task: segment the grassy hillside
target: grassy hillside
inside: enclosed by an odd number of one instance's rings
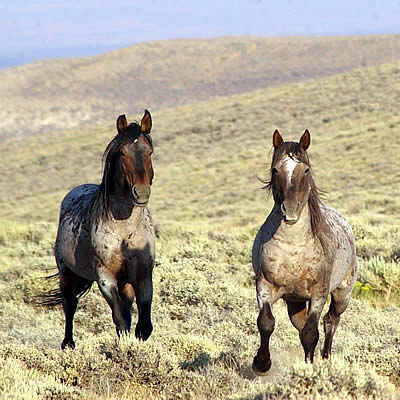
[[[97,121],[103,122],[111,120],[117,113],[151,107],[152,111],[212,98],[246,92],[259,88],[335,74],[359,67],[391,62],[400,58],[400,35],[375,36],[284,38],[229,37],[208,40],[183,40],[163,41],[140,44],[94,57],[75,59],[50,60],[0,71],[0,141],[38,133],[51,132],[64,128],[80,126]]]
[[[154,277],[155,291],[153,319],[155,329],[152,337],[144,344],[129,336],[116,342],[110,312],[96,287],[81,301],[76,320],[76,352],[59,352],[63,329],[63,312],[33,307],[32,297],[52,285],[40,279],[54,264],[52,253],[59,203],[69,188],[84,182],[98,182],[101,174],[101,153],[115,132],[114,118],[108,123],[0,144],[2,167],[0,185],[0,398],[119,399],[152,398],[176,399],[258,399],[315,398],[394,399],[399,394],[400,282],[400,163],[397,156],[400,151],[400,62],[315,80],[272,88],[153,113],[154,162],[155,174],[150,209],[160,228]],[[340,210],[352,223],[357,239],[360,273],[357,290],[349,308],[343,316],[333,346],[334,357],[328,362],[318,359],[314,365],[304,365],[300,342],[281,301],[274,308],[277,324],[271,341],[273,366],[269,375],[261,379],[251,375],[251,362],[258,345],[257,314],[250,250],[256,232],[270,210],[271,204],[256,177],[265,177],[271,154],[271,134],[277,126],[286,139],[298,139],[307,126],[312,136],[310,155],[319,186],[328,191],[329,203]],[[139,119],[141,110],[134,109],[128,117]]]

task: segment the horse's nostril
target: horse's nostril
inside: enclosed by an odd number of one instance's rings
[[[136,198],[139,198],[140,197],[135,187],[133,187],[133,193]]]
[[[284,213],[285,211],[286,213],[286,208],[283,202],[281,205],[281,208]]]

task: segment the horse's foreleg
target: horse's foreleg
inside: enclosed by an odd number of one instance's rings
[[[112,316],[116,329],[118,337],[122,333],[130,331],[131,323],[131,316],[129,299],[127,299],[120,295],[118,288],[118,284],[115,278],[109,274],[103,273],[99,279],[98,282],[99,289],[109,305],[112,311]]]
[[[275,323],[275,319],[272,313],[270,304],[266,303],[261,309],[259,315],[257,319],[257,324],[260,334],[260,346],[258,350],[257,354],[254,358],[252,368],[254,373],[261,376],[266,374],[271,367],[271,363],[269,347],[269,343],[270,337],[274,330]]]
[[[151,308],[153,292],[152,276],[151,275],[138,282],[135,288],[136,295],[136,299],[138,310],[138,320],[135,331],[135,335],[138,339],[146,341],[151,334],[153,329],[151,321]]]
[[[266,374],[271,367],[271,361],[269,347],[269,341],[275,326],[275,319],[272,313],[271,306],[273,303],[270,293],[270,289],[262,278],[258,278],[256,284],[258,304],[260,309],[259,315],[257,319],[257,324],[260,334],[260,345],[257,354],[254,358],[252,368],[254,373],[261,376]]]
[[[307,319],[303,328],[300,333],[300,338],[305,354],[305,359],[306,363],[310,358],[311,363],[313,362],[315,349],[317,345],[319,338],[318,324],[327,296],[319,292],[318,295],[313,296],[311,300],[309,309]]]
[[[332,292],[331,297],[331,301],[330,306],[328,311],[324,317],[324,322],[325,340],[323,349],[322,353],[322,357],[326,359],[330,356],[331,352],[333,337],[335,333],[340,320],[340,316],[346,309],[351,297],[351,290],[347,289],[337,289]]]

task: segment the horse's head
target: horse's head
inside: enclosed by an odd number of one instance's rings
[[[122,141],[119,154],[119,184],[123,187],[131,192],[134,206],[145,207],[149,200],[152,182],[154,175],[151,156],[153,152],[152,140],[149,134],[152,126],[152,120],[149,111],[146,110],[140,124],[134,123],[128,125],[125,115],[119,115],[116,123],[119,136],[131,139]]]
[[[308,201],[310,194],[315,186],[311,174],[311,168],[307,152],[311,139],[309,131],[305,131],[299,142],[285,142],[279,132],[275,130],[273,137],[274,154],[271,166],[271,178],[267,185],[272,191],[275,202],[279,205],[284,221],[288,224],[294,224],[299,220],[301,213]]]

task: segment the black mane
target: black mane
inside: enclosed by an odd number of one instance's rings
[[[94,197],[91,209],[91,215],[97,208],[101,207],[104,215],[107,216],[109,208],[108,195],[113,192],[115,181],[114,177],[116,173],[117,163],[121,154],[121,149],[125,146],[130,144],[140,137],[141,134],[145,135],[149,142],[151,143],[150,136],[144,134],[139,123],[133,122],[126,127],[122,132],[117,133],[107,146],[103,154],[102,160],[104,165],[102,180]]]

